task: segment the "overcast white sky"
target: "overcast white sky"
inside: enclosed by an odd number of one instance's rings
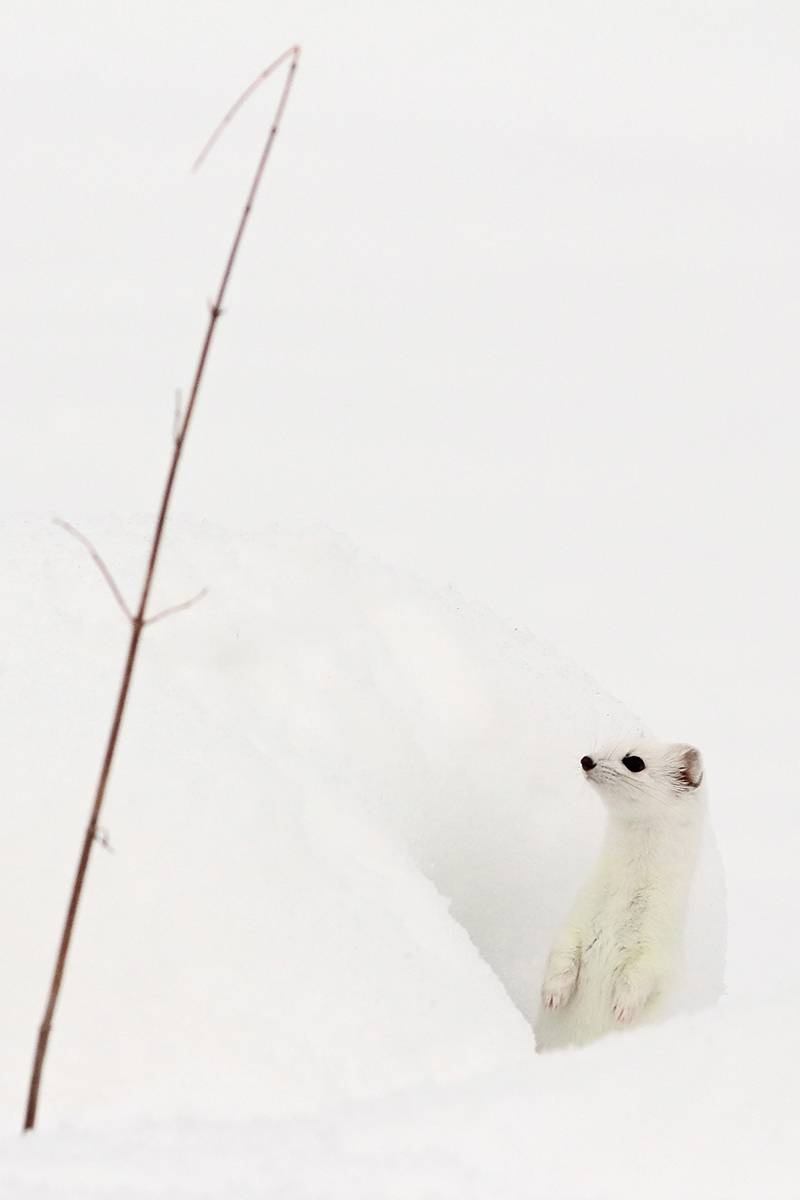
[[[57,513],[92,532],[92,515],[154,510],[168,453],[174,389],[190,382],[207,310],[280,84],[250,103],[197,177],[187,170],[221,115],[257,73],[293,41],[304,47],[297,83],[234,280],[179,481],[175,507],[238,529],[325,522],[395,565],[458,588],[567,651],[665,737],[692,739],[722,759],[756,730],[758,770],[792,750],[796,727],[797,446],[800,9],[795,3],[408,0],[382,3],[249,0],[4,3],[0,12],[0,106],[3,153],[0,510]]]

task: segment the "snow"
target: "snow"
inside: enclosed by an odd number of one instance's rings
[[[531,1171],[544,1188],[601,1143],[603,1188],[631,1122],[657,1159],[665,1119],[688,1148],[668,1170],[676,1182],[699,1151],[680,1100],[688,1085],[694,1115],[711,1116],[700,1095],[724,1101],[725,1121],[744,1121],[743,1097],[724,1096],[732,1051],[753,1021],[743,1012],[683,1014],[658,1028],[613,1037],[584,1056],[536,1057],[530,1024],[548,945],[600,843],[603,813],[578,764],[582,750],[640,727],[636,719],[570,662],[451,590],[439,591],[367,557],[327,530],[239,535],[184,518],[171,528],[152,612],[210,586],[201,603],[148,629],[103,822],[112,850],[95,849],[43,1083],[40,1133],[4,1157],[5,1186],[35,1197],[40,1184],[88,1196],[125,1186],[191,1196],[196,1188],[287,1187],[286,1195],[370,1194],[457,1194],[461,1177],[479,1194],[526,1195],[522,1180]],[[27,1069],[92,777],[115,686],[109,663],[125,649],[126,623],[83,546],[39,518],[0,525],[3,559],[11,565],[2,598],[2,627],[16,631],[3,656],[3,724],[8,731],[2,867],[7,984],[1,1003],[3,1117],[12,1127],[22,1110]],[[724,904],[718,853],[710,841],[694,902],[686,1007],[712,1003],[720,995],[724,948]],[[89,521],[88,532],[129,596],[149,522]],[[757,1057],[778,1049],[774,1032]]]

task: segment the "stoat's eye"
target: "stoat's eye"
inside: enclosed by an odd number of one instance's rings
[[[634,773],[638,773],[645,769],[646,763],[639,757],[634,755],[623,757],[622,761],[623,765],[630,771]]]

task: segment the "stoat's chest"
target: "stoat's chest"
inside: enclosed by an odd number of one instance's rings
[[[584,971],[592,971],[594,963],[605,972],[644,951],[665,952],[682,926],[693,860],[691,853],[669,841],[661,847],[647,846],[647,854],[632,838],[630,844],[620,843],[607,847],[586,889],[580,909],[580,930]]]
[[[612,881],[605,887],[597,886],[586,909],[581,931],[582,953],[582,971],[584,975],[598,970],[605,974],[611,972],[642,950],[651,934],[651,907],[654,897],[646,881],[632,881],[630,887],[621,887],[618,881]]]

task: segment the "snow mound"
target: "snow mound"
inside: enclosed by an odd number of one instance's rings
[[[147,630],[103,817],[112,849],[94,851],[44,1078],[43,1117],[91,1110],[278,1115],[501,1071],[533,1055],[532,1018],[548,946],[599,846],[604,817],[578,763],[598,742],[642,729],[638,721],[573,665],[454,592],[438,592],[359,554],[328,529],[240,536],[181,519],[170,529],[151,611],[177,603],[208,585],[205,600]],[[5,636],[0,654],[0,727],[5,732],[0,869],[4,918],[0,932],[5,982],[0,1004],[0,1117],[20,1116],[33,1044],[127,641],[127,626],[84,548],[42,520],[0,525],[6,575],[0,605]],[[716,849],[709,838],[693,899],[683,1007],[713,1002],[721,992],[724,949],[722,882]],[[130,598],[136,593],[151,522],[83,523]]]
[[[259,1200],[273,1196],[288,1200],[560,1200],[579,1196],[580,1200],[794,1200],[797,1194],[800,1043],[797,1000],[721,1006],[571,1051],[538,1059],[532,1072],[526,1064],[442,1085],[430,1085],[366,1101],[354,1101],[318,1113],[243,1120],[180,1117],[167,1120],[85,1117],[23,1139],[16,1130],[0,1137],[0,1190],[4,1200],[145,1200]]]

